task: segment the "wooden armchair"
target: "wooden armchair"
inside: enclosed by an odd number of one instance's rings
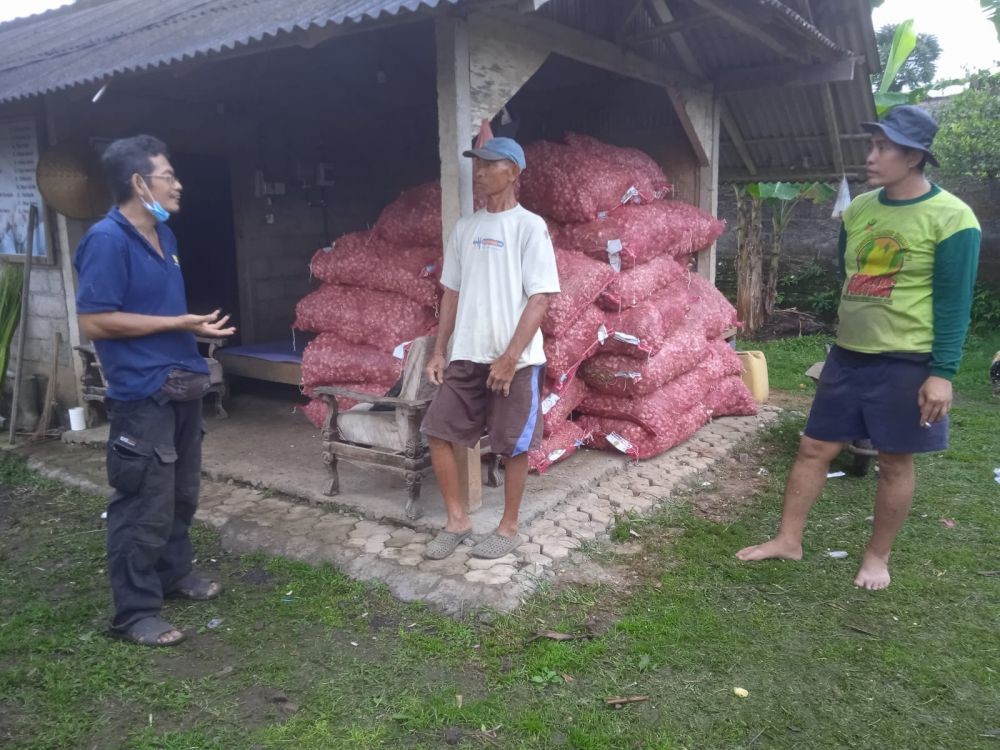
[[[436,387],[426,381],[424,370],[433,350],[435,337],[427,336],[412,341],[404,369],[399,397],[375,396],[336,386],[317,387],[314,393],[328,405],[328,415],[322,431],[323,457],[330,470],[331,478],[327,495],[339,494],[338,460],[343,460],[357,464],[378,466],[405,478],[408,497],[405,510],[408,517],[414,519],[421,515],[419,500],[423,477],[431,468],[430,454],[420,428]],[[459,452],[459,466],[464,468],[462,486],[467,492],[467,504],[470,510],[476,510],[481,502],[480,452],[478,448]],[[499,458],[491,456],[487,484],[499,487]],[[335,399],[339,396],[358,401],[358,405],[341,412]]]
[[[86,414],[86,425],[91,428],[97,424],[98,416],[95,410],[98,404],[103,406],[107,390],[107,383],[104,376],[101,363],[92,343],[74,347],[83,362],[82,392]],[[221,365],[214,357],[216,348],[222,345],[226,339],[195,337],[208,367],[211,385],[205,396],[214,395],[216,416],[222,420],[228,416],[223,404],[223,399],[226,394],[226,386]]]

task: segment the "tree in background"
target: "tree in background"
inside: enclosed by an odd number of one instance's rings
[[[967,89],[953,97],[939,114],[940,129],[935,140],[935,151],[941,161],[943,170],[950,173],[979,178],[1000,179],[1000,74],[982,71],[971,75]]]
[[[934,81],[936,74],[936,64],[941,52],[937,37],[931,34],[917,33],[914,50],[906,59],[886,89],[891,92],[912,91],[928,88]],[[890,24],[882,27],[877,31],[876,36],[882,71],[886,70],[894,37],[899,24]]]

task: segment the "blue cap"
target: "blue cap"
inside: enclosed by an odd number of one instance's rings
[[[939,126],[933,116],[921,108],[913,105],[900,105],[893,108],[878,122],[867,122],[860,124],[868,133],[881,132],[891,141],[901,146],[923,151],[932,165],[939,166],[938,160],[930,149]]]
[[[522,170],[527,166],[523,149],[515,140],[505,137],[495,137],[485,143],[482,147],[465,151],[462,156],[475,157],[491,161],[506,159],[512,161]]]

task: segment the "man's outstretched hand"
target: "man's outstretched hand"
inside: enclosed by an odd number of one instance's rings
[[[200,315],[188,314],[180,316],[181,322],[180,329],[194,333],[197,336],[209,338],[223,338],[233,335],[236,330],[235,326],[226,326],[231,316],[225,315],[220,319],[221,310],[217,310],[207,315]]]
[[[511,383],[516,372],[517,359],[504,354],[502,355],[491,364],[489,374],[487,381],[487,386],[491,391],[504,396],[508,396],[510,391]]]

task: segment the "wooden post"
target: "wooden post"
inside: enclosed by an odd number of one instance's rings
[[[81,357],[73,356],[77,349],[82,343],[76,305],[76,283],[73,265],[74,249],[70,246],[68,224],[65,216],[56,212],[52,212],[55,216],[55,230],[56,256],[61,272],[66,307],[69,353],[74,375],[74,390],[77,400],[75,405],[82,406],[86,404],[83,395],[83,383],[85,376],[85,368]],[[50,96],[45,98],[45,114],[48,145],[54,146],[60,141]]]
[[[471,215],[473,208],[471,160],[462,156],[462,152],[470,148],[472,141],[470,57],[468,25],[463,18],[442,17],[435,20],[437,59],[437,90],[442,199],[442,218],[443,238],[448,239],[460,217]],[[468,512],[476,511],[482,504],[482,488],[479,444],[474,448],[456,450],[462,500]]]

